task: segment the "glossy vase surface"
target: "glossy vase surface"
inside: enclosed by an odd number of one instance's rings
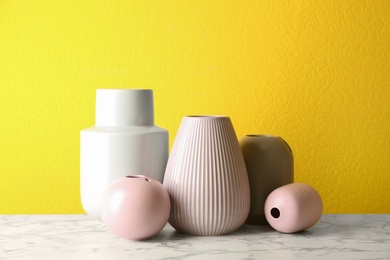
[[[171,214],[169,222],[174,228],[180,232],[192,235],[221,235],[233,232],[244,223],[248,215],[250,204],[250,195],[248,178],[243,157],[230,118],[225,116],[189,116],[183,118],[171,151],[166,170],[163,184],[169,193],[171,200]]]
[[[100,203],[103,192],[111,182],[124,176],[133,175],[146,175],[162,182],[168,157],[168,131],[154,125],[153,90],[111,89],[98,89],[96,93],[96,126],[82,130],[80,136],[80,184],[82,205],[86,213],[100,220]]]
[[[251,206],[249,215],[246,223],[258,225],[267,224],[267,221],[264,212],[264,204],[269,194],[274,190],[279,187],[293,182],[294,178],[294,172],[293,155],[289,146],[281,137],[270,135],[247,135],[240,139],[240,144],[243,154],[249,178],[251,194]]]

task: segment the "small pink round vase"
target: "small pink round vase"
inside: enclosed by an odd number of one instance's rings
[[[267,197],[264,208],[265,215],[268,222],[273,228],[282,233],[292,233],[301,231],[311,227],[317,223],[321,217],[323,208],[322,200],[318,192],[312,187],[303,183],[293,183],[291,184],[285,185],[276,189]]]
[[[101,209],[102,220],[109,230],[122,239],[131,240],[143,240],[151,237],[161,231],[168,221],[170,213],[170,199],[168,193],[159,181],[146,176],[138,175],[133,176],[126,176],[115,181],[110,184],[102,196]]]

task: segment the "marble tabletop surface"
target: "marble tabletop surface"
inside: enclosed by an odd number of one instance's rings
[[[150,259],[281,259],[390,259],[390,215],[323,215],[320,221],[313,227],[303,232],[295,234],[284,234],[274,231],[270,226],[253,226],[245,225],[234,233],[226,236],[198,237],[182,235],[168,225],[157,235],[150,240],[138,242],[121,240],[117,238],[106,229],[104,225],[85,215],[0,215],[0,259]]]

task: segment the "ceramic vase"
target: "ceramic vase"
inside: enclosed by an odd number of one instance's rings
[[[243,157],[230,118],[225,116],[189,116],[183,118],[171,151],[166,170],[163,184],[169,193],[171,200],[171,214],[169,222],[178,232],[193,235],[221,235],[230,233],[239,228],[245,221],[248,215],[250,204],[250,195],[248,178]]]
[[[162,182],[168,156],[168,131],[154,125],[153,90],[107,89],[98,89],[96,93],[96,121],[95,126],[82,130],[80,136],[80,185],[82,206],[87,214],[101,220],[100,207],[101,197],[108,184],[124,176],[138,174],[146,175]]]
[[[167,192],[159,181],[147,176],[136,175],[123,177],[111,183],[103,194],[101,206],[102,220],[109,230],[121,238],[127,240],[142,240],[150,238],[162,230],[168,220],[170,212],[170,200]]]
[[[267,224],[267,221],[264,212],[264,205],[267,197],[272,191],[279,187],[293,182],[294,176],[293,154],[289,146],[281,137],[270,135],[247,135],[240,139],[240,144],[244,157],[250,183],[251,197],[251,203],[250,212],[246,223],[258,225]]]
[[[280,232],[285,233],[292,233],[301,231],[311,227],[318,222],[322,215],[323,205],[322,200],[318,192],[312,186],[302,183],[292,183],[278,188],[271,193],[268,197],[265,204],[265,212],[267,220],[271,226]]]

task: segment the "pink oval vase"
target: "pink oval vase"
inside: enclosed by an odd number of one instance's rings
[[[264,211],[268,222],[273,228],[283,233],[292,233],[301,231],[311,227],[317,223],[321,217],[323,206],[322,200],[318,192],[312,187],[303,183],[292,183],[276,189],[269,195],[265,203]]]

